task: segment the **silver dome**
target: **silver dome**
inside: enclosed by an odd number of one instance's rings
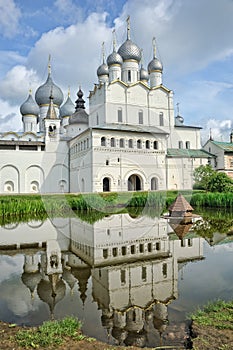
[[[141,59],[141,51],[137,45],[133,43],[130,39],[127,39],[120,47],[118,50],[118,52],[121,56],[124,61],[127,60],[131,60],[129,59],[136,60],[138,63]]]
[[[154,57],[152,61],[148,64],[148,72],[150,73],[154,71],[158,71],[162,72],[163,68],[163,66],[160,60],[156,57]]]
[[[144,80],[148,81],[149,80],[149,76],[148,72],[145,68],[141,67],[140,72],[140,80],[142,81],[146,81]]]
[[[70,100],[70,96],[68,96],[66,102],[61,106],[60,111],[60,117],[62,118],[67,116],[71,116],[75,111],[75,106],[71,99]]]
[[[108,66],[114,65],[115,64],[122,65],[123,61],[121,56],[120,55],[120,54],[115,51],[114,51],[108,56],[107,61]]]
[[[52,92],[53,97],[53,101],[54,105],[60,106],[62,103],[64,98],[63,94],[61,90],[53,81],[50,74],[49,74],[47,79],[45,83],[38,88],[35,95],[35,99],[38,105],[49,105],[50,103],[50,96]]]
[[[106,63],[102,63],[97,70],[97,75],[100,76],[105,75],[109,75],[108,65]]]
[[[30,93],[26,101],[22,104],[20,108],[20,112],[23,116],[28,115],[33,115],[38,116],[40,111],[38,106],[32,97],[32,96]]]

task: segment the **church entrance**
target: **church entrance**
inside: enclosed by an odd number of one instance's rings
[[[142,190],[142,186],[140,177],[137,175],[134,174],[132,175],[128,178],[128,191],[138,191]]]
[[[103,192],[109,192],[110,190],[110,179],[106,177],[103,179]]]

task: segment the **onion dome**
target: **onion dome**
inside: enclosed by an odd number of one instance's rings
[[[184,121],[184,118],[182,116],[178,115],[175,117],[175,125],[178,126],[183,125]]]
[[[67,99],[65,102],[61,107],[60,110],[60,117],[62,118],[67,116],[71,116],[74,112],[75,110],[75,106],[71,99],[69,93]]]
[[[108,65],[106,63],[102,63],[98,68],[97,71],[97,75],[98,77],[104,75],[109,75]]]
[[[55,84],[54,83],[51,76],[51,67],[49,62],[48,69],[48,76],[46,82],[38,88],[35,95],[35,99],[37,103],[40,107],[42,105],[46,105],[50,104],[50,96],[52,90],[53,92],[53,99],[54,105],[59,106],[62,104],[64,97],[61,89]]]
[[[145,68],[141,67],[140,72],[140,80],[143,81],[147,81],[149,80],[149,76],[148,72]]]
[[[127,40],[122,44],[118,50],[118,52],[121,56],[124,61],[127,60],[135,60],[138,62],[140,62],[141,58],[141,51],[139,47],[134,43],[130,40],[130,29],[129,16],[127,19]]]
[[[121,55],[118,53],[117,53],[116,49],[116,45],[115,30],[113,32],[113,52],[108,56],[107,61],[108,66],[115,65],[122,65],[123,61]]]
[[[123,61],[121,56],[120,55],[120,54],[115,51],[114,51],[108,56],[107,61],[108,66],[114,65],[119,64],[117,65],[122,65]]]
[[[108,65],[106,64],[105,60],[105,56],[104,41],[102,44],[102,55],[103,63],[98,67],[97,72],[97,76],[99,77],[103,75],[109,75]]]
[[[163,66],[161,62],[156,56],[156,47],[155,38],[153,38],[153,48],[154,54],[153,52],[153,57],[152,61],[148,64],[148,72],[150,73],[156,71],[162,72],[163,68]]]
[[[39,108],[35,101],[34,100],[30,92],[28,97],[26,101],[22,104],[20,108],[20,112],[23,116],[28,115],[33,115],[38,116],[39,112]]]

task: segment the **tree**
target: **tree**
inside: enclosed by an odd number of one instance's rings
[[[202,165],[195,169],[194,174],[195,187],[201,189],[212,192],[233,192],[233,180],[225,173],[221,172],[217,172],[209,165]]]
[[[212,167],[208,164],[209,165],[201,165],[197,168],[194,170],[194,174],[195,188],[204,189],[204,190],[208,190],[208,185],[210,177],[215,173],[215,172]]]
[[[225,173],[220,172],[216,172],[210,176],[207,186],[208,187],[208,191],[215,192],[232,192],[233,190],[233,182],[231,178]]]

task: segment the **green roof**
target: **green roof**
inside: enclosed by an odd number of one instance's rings
[[[233,152],[233,143],[228,142],[213,141],[211,142],[225,151],[232,152]]]
[[[174,149],[169,148],[168,150],[167,148],[167,156],[170,157],[176,157],[201,158],[207,158],[212,157],[214,156],[204,150],[194,149]]]

